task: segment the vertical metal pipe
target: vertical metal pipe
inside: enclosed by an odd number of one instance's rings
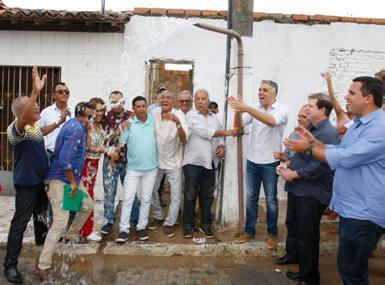
[[[244,53],[243,48],[243,43],[240,34],[233,30],[229,29],[225,29],[211,25],[200,23],[193,24],[200,28],[208,30],[219,33],[225,34],[234,38],[237,40],[238,48],[237,54],[238,58],[238,66],[237,89],[237,96],[238,100],[243,100],[243,57]],[[237,135],[237,158],[238,190],[239,216],[239,230],[241,234],[244,230],[244,206],[243,183],[243,144],[242,135]],[[240,116],[241,114],[237,112],[236,116]]]

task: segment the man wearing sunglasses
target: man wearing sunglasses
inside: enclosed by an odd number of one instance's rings
[[[56,139],[64,122],[65,122],[71,118],[73,118],[74,111],[72,107],[68,106],[68,101],[70,94],[69,90],[65,83],[60,82],[55,85],[54,90],[52,96],[55,102],[50,106],[44,109],[41,113],[41,118],[39,123],[41,128],[44,135],[46,151],[47,151],[49,158],[53,155],[55,144]]]

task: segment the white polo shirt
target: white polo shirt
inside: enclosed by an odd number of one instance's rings
[[[52,105],[44,109],[41,113],[41,117],[39,123],[39,125],[41,128],[54,123],[61,119],[61,112],[56,105],[56,103],[53,103]],[[45,148],[53,152],[54,151],[56,139],[59,133],[61,128],[64,124],[65,123],[63,123],[54,130],[44,137],[45,144]],[[69,109],[71,113],[71,117],[67,116],[66,120],[67,122],[70,118],[74,118],[74,108],[70,106],[68,106]]]
[[[161,113],[161,107],[156,107],[152,112],[155,122],[155,129],[157,144],[158,158],[159,164],[159,168],[164,169],[174,169],[182,167],[183,153],[183,146],[179,140],[178,131],[175,122],[170,120],[162,120]],[[188,127],[186,123],[184,114],[179,110],[173,108],[171,112],[178,117],[182,127],[186,134],[186,138],[188,138]]]
[[[261,122],[253,117],[248,113],[243,113],[242,117],[243,121],[243,127],[251,123],[252,127],[249,143],[247,158],[249,161],[259,164],[269,164],[277,161],[274,157],[274,151],[278,150],[282,150],[282,141],[284,130],[288,121],[288,109],[276,101],[266,111],[262,105],[257,107],[258,111],[272,115],[275,120],[275,127],[271,127]]]

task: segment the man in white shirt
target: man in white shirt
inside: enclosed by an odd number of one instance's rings
[[[234,136],[238,132],[232,129],[228,130],[222,130],[222,127],[217,116],[209,111],[209,94],[205,89],[200,89],[195,92],[194,99],[195,109],[188,112],[186,116],[186,121],[189,127],[191,133],[184,149],[183,168],[185,178],[183,222],[185,238],[191,238],[194,225],[195,208],[197,196],[199,198],[199,202],[201,213],[201,221],[199,229],[207,238],[213,238],[214,235],[211,229],[211,208],[215,184],[215,167],[217,167],[219,160],[223,158],[225,149],[223,140],[219,137]]]
[[[278,85],[274,81],[268,80],[262,80],[259,90],[259,105],[256,109],[230,96],[229,101],[232,108],[237,112],[235,116],[235,126],[240,128],[252,123],[252,128],[247,156],[246,173],[247,198],[246,201],[246,217],[245,230],[236,241],[238,243],[243,243],[253,239],[256,233],[255,227],[258,216],[258,205],[261,183],[263,183],[266,198],[267,212],[266,222],[267,224],[267,231],[266,246],[270,249],[276,248],[278,231],[277,225],[278,215],[277,185],[278,177],[276,173],[276,168],[279,164],[278,160],[274,158],[274,150],[282,150],[282,141],[283,133],[288,121],[288,109],[277,102]]]
[[[157,146],[159,166],[157,177],[155,183],[152,197],[151,210],[155,221],[163,221],[164,217],[163,211],[160,202],[158,191],[159,186],[164,175],[166,175],[170,184],[171,192],[171,200],[167,216],[164,221],[163,226],[164,232],[169,238],[175,235],[174,225],[177,219],[180,207],[182,184],[182,170],[183,146],[187,141],[188,128],[185,121],[185,117],[182,111],[172,108],[175,94],[168,90],[162,92],[159,97],[159,106],[152,111],[155,121]]]
[[[41,113],[41,118],[39,124],[41,128],[44,135],[45,145],[49,158],[53,155],[56,139],[64,122],[68,120],[73,117],[74,112],[73,108],[68,106],[68,101],[70,94],[69,90],[65,83],[60,82],[55,85],[54,89],[53,98],[55,101],[52,105],[44,109]]]

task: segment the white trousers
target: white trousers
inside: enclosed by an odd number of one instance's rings
[[[158,220],[163,220],[164,214],[160,202],[158,191],[163,175],[165,174],[169,182],[171,190],[171,195],[169,208],[167,216],[165,219],[164,224],[166,226],[173,226],[177,219],[179,212],[181,200],[182,182],[182,167],[174,169],[159,169],[153,190],[152,196],[151,209],[152,217]]]
[[[130,224],[130,219],[133,202],[136,194],[137,188],[140,193],[141,201],[140,203],[139,218],[137,226],[137,230],[141,230],[146,228],[148,222],[149,210],[150,210],[152,193],[154,185],[158,170],[156,167],[155,169],[147,171],[143,171],[127,170],[126,175],[124,181],[124,196],[122,205],[120,225],[120,232],[129,232]]]

